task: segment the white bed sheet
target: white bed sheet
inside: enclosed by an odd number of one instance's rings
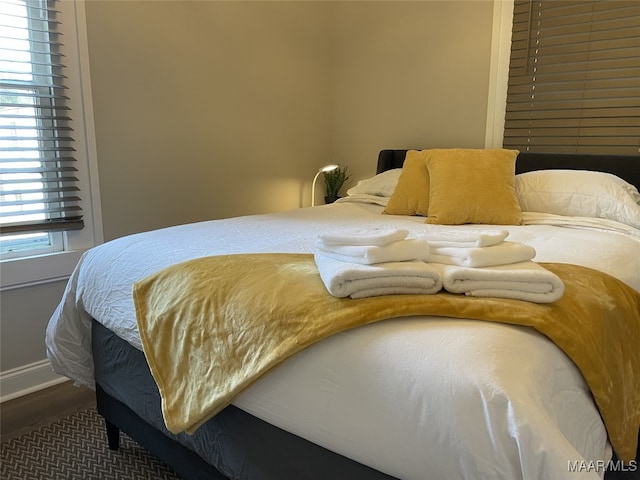
[[[528,328],[483,322],[426,317],[387,320],[336,335],[301,352],[239,396],[233,403],[241,409],[297,435],[398,478],[408,479],[505,478],[602,478],[603,471],[569,472],[569,462],[610,459],[606,432],[584,380],[572,362],[546,338]],[[169,265],[197,257],[220,254],[258,252],[312,252],[318,234],[350,228],[385,227],[408,228],[412,234],[448,227],[425,225],[423,218],[381,215],[382,206],[358,202],[344,202],[276,214],[244,217],[173,227],[118,239],[90,250],[83,256],[47,329],[47,351],[55,371],[87,386],[94,386],[90,342],[92,317],[141,350],[131,295],[131,283]],[[640,232],[613,228],[610,221],[599,230],[597,222],[563,218],[560,226],[537,214],[534,225],[508,227],[510,241],[523,242],[537,249],[536,261],[575,263],[602,270],[640,290]]]

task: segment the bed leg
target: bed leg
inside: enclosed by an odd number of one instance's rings
[[[119,428],[110,422],[105,419],[105,423],[108,443],[108,448],[111,450],[118,450],[120,437],[120,432]]]

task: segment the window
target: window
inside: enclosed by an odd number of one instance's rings
[[[61,232],[84,228],[80,203],[76,162],[69,107],[67,103],[66,86],[62,83],[66,73],[61,62],[61,41],[57,26],[57,12],[49,8],[53,4],[44,0],[1,0],[0,6],[0,157],[0,251],[4,258],[63,250],[64,246]]]
[[[58,135],[59,144],[68,148],[59,154],[61,158],[72,156],[76,162],[55,162],[56,166],[72,163],[76,166],[72,176],[78,179],[74,187],[80,189],[73,194],[83,199],[75,205],[83,207],[81,212],[84,228],[56,231],[48,225],[35,228],[40,230],[24,233],[24,235],[39,235],[46,247],[31,248],[20,251],[15,244],[10,247],[13,252],[2,256],[0,282],[0,291],[66,280],[84,252],[102,241],[102,225],[98,176],[98,169],[91,97],[91,79],[84,5],[84,0],[66,0],[55,3],[55,18],[51,19],[58,33],[59,40],[55,46],[55,53],[62,53],[65,65],[64,84],[64,106],[66,113],[62,116],[73,117],[58,124],[72,128],[63,130]],[[27,12],[45,4],[52,10],[52,2],[42,4],[42,0],[0,0],[0,11],[5,12],[7,4],[27,8]],[[11,141],[13,130],[0,126],[0,142]],[[8,43],[0,37],[0,69],[7,65],[2,53]],[[0,76],[0,89],[12,90],[13,84]],[[0,242],[7,242],[8,236],[21,235],[12,232],[0,236]],[[9,20],[0,15],[0,30],[7,26]],[[73,137],[73,151],[69,150],[70,143],[62,138]],[[0,97],[0,102],[3,106],[12,107],[4,97]],[[8,163],[0,157],[0,167],[5,168]],[[72,210],[67,216],[73,217],[78,210]],[[2,195],[0,206],[4,207],[5,199]],[[8,144],[2,143],[0,150],[4,156],[3,148]],[[54,185],[69,186],[62,181]],[[45,191],[44,195],[50,196],[53,192]],[[27,144],[30,149],[34,144]],[[52,218],[58,215],[55,211]],[[66,175],[68,170],[61,174]]]
[[[640,3],[631,1],[602,1],[514,0],[512,39],[503,147],[535,152],[578,153],[637,155],[640,149]]]

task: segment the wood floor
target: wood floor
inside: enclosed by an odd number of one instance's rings
[[[76,387],[69,381],[28,395],[4,402],[0,406],[0,433],[1,441],[4,441],[44,425],[51,423],[64,416],[81,409],[95,404],[95,392],[85,387]]]

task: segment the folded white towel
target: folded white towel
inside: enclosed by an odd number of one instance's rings
[[[441,290],[442,284],[438,270],[432,266],[420,261],[394,262],[383,263],[374,265],[366,265],[343,262],[316,252],[314,258],[323,282],[330,293],[337,297],[363,298],[373,296],[400,294],[433,294]]]
[[[430,250],[429,255],[425,258],[427,262],[438,263],[468,267],[484,267],[511,264],[530,260],[535,257],[536,253],[534,248],[524,244],[512,242],[502,242],[498,244],[486,247],[469,248],[465,247],[435,247],[430,244]]]
[[[444,247],[485,247],[498,244],[507,238],[509,234],[508,230],[498,229],[458,229],[454,228],[440,231],[431,231],[419,234],[419,237],[427,240],[431,246]]]
[[[463,293],[470,296],[481,297],[496,297],[523,300],[538,303],[551,303],[561,298],[564,292],[564,284],[558,276],[533,261],[527,261],[514,264],[480,268],[471,268],[447,265],[432,264],[440,271],[444,289],[452,293]]]
[[[325,246],[318,245],[318,251],[325,255],[344,262],[368,265],[389,262],[399,262],[424,259],[429,253],[429,245],[427,241],[423,239],[406,239],[379,246],[373,245]]]
[[[405,239],[408,235],[409,231],[405,229],[400,229],[390,228],[386,229],[380,228],[373,228],[371,229],[356,229],[349,231],[334,233],[322,234],[318,235],[319,245],[328,247],[333,246],[370,245],[384,245]]]

